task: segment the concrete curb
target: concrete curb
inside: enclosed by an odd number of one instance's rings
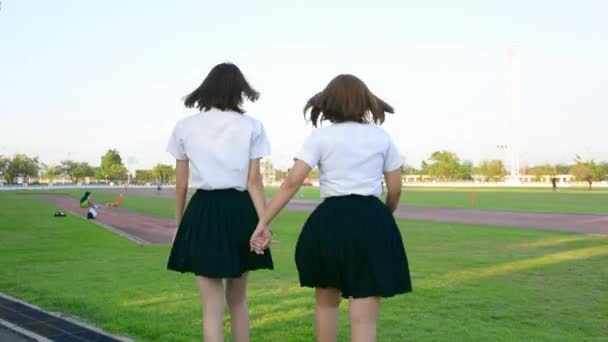
[[[0,293],[0,297],[12,301],[19,303],[23,305],[42,312],[60,319],[62,319],[71,323],[85,328],[107,337],[110,338],[116,339],[123,342],[135,342],[131,339],[122,336],[118,336],[110,334],[97,327],[67,315],[59,313],[47,311],[37,306],[1,292]],[[53,341],[46,338],[16,326],[12,323],[1,320],[3,326],[4,326],[18,333],[23,334],[31,338],[41,338],[36,341]],[[18,330],[12,329],[14,327],[18,328]],[[8,322],[8,325],[3,324]]]
[[[7,321],[0,319],[0,325],[9,330],[15,334],[25,339],[30,340],[41,342],[52,342],[52,340],[46,338],[35,333],[29,331]]]

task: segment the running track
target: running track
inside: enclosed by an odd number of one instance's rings
[[[489,210],[428,207],[408,206],[400,206],[395,215],[399,218],[406,219],[452,223],[486,225],[490,226],[513,227],[593,234],[608,235],[608,215],[563,213],[525,212]],[[172,219],[149,215],[120,208],[100,208],[98,222],[104,225],[112,227],[141,242],[150,243],[170,243],[175,230],[175,225]],[[41,195],[40,197],[66,210],[78,213],[83,215],[87,210],[80,209],[76,200],[70,197],[61,195]],[[317,200],[292,200],[288,205],[288,209],[296,211],[311,211],[321,202]],[[154,189],[128,189],[127,194],[152,196],[173,197],[174,191],[169,189],[164,189],[160,192]],[[98,189],[94,191],[107,191],[124,193],[124,189]]]
[[[528,212],[492,210],[428,207],[401,205],[395,214],[397,218],[451,223],[473,224],[495,226],[512,227],[573,232],[589,234],[608,234],[608,215],[568,213]],[[288,205],[289,210],[302,211],[312,211],[321,202],[317,200],[296,200],[291,201]],[[140,195],[153,196],[174,197],[174,189],[164,189],[159,192],[154,189],[141,189],[129,189],[127,193]],[[120,192],[124,193],[123,189],[104,189],[104,191]]]

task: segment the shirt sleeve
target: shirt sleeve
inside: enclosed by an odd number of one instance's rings
[[[298,153],[296,154],[295,158],[304,161],[309,167],[313,168],[318,165],[321,158],[321,146],[319,136],[316,128],[306,140]]]
[[[263,126],[261,122],[256,122],[256,128],[252,137],[250,152],[250,159],[258,159],[270,155],[271,150],[270,147],[270,143]]]
[[[402,164],[400,154],[396,146],[391,138],[389,136],[389,141],[387,150],[385,156],[383,168],[383,172],[388,172],[396,170],[400,168]]]
[[[170,153],[177,160],[188,160],[188,158],[185,151],[183,139],[179,135],[179,123],[174,129],[167,145],[166,151]]]

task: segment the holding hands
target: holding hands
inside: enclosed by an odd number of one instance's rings
[[[264,254],[265,249],[267,249],[271,241],[271,234],[270,229],[268,225],[260,221],[257,226],[251,237],[250,242],[250,250],[257,254]]]

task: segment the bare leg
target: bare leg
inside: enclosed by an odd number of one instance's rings
[[[224,326],[223,322],[225,306],[224,297],[224,288],[222,279],[210,278],[199,276],[196,277],[199,286],[203,315],[203,331],[204,341],[211,342],[223,342],[224,338]]]
[[[244,273],[240,278],[232,278],[226,279],[226,299],[230,311],[231,319],[231,329],[233,342],[248,342],[250,332],[246,289],[247,283],[248,273]]]
[[[359,298],[355,299],[351,298],[349,304],[349,315],[351,327],[351,342],[372,342],[376,341],[376,323],[379,311],[380,297],[368,297],[366,298]]]
[[[316,333],[318,342],[333,342],[337,341],[337,335],[339,316],[339,307],[341,299],[339,290],[332,288],[316,288]]]

